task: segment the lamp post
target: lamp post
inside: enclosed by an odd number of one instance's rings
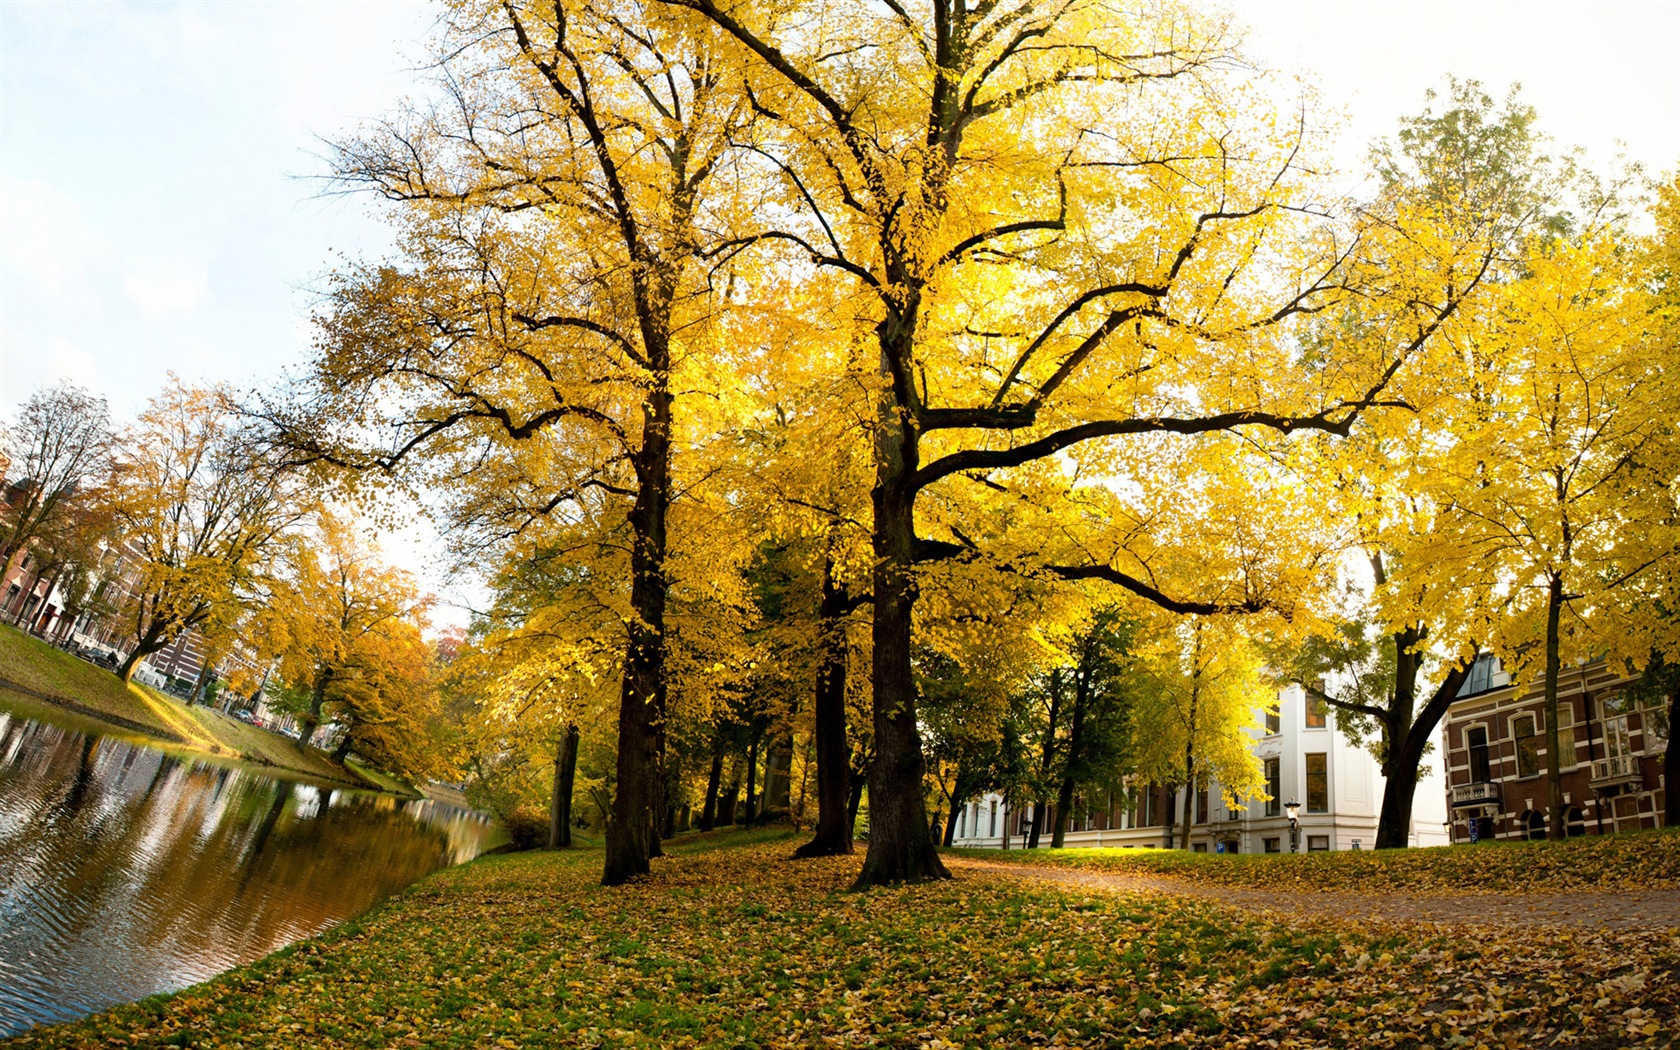
[[[1299,839],[1299,832],[1298,815],[1300,807],[1299,803],[1295,801],[1289,801],[1284,807],[1289,822],[1290,844],[1290,853],[1298,853]]]

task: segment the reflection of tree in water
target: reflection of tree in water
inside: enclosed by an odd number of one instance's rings
[[[257,827],[256,833],[240,864],[242,871],[236,897],[243,896],[257,870],[256,861],[261,855],[274,829],[293,794],[293,785],[289,782],[281,782],[273,795],[273,799]]]
[[[81,981],[55,997],[61,1003],[111,1003],[202,978],[349,918],[420,876],[476,851],[489,829],[472,816],[389,798],[289,784],[240,769],[182,760],[144,748],[12,718],[0,728],[0,891],[7,893],[0,951],[23,958],[53,979]]]
[[[86,802],[88,793],[94,779],[93,757],[98,741],[95,736],[84,736],[76,771],[69,789],[62,798],[57,808],[58,814],[66,819],[73,819],[79,813]]]

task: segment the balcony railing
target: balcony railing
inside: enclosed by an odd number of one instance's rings
[[[1453,806],[1463,806],[1493,804],[1498,804],[1501,799],[1501,792],[1499,783],[1483,782],[1451,787],[1451,801]]]
[[[1600,788],[1623,784],[1640,784],[1643,779],[1639,761],[1635,756],[1623,755],[1594,760],[1592,764],[1591,787]]]

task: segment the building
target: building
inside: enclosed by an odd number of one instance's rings
[[[1661,826],[1665,815],[1663,761],[1670,735],[1666,698],[1655,697],[1641,704],[1626,691],[1632,679],[1617,674],[1600,660],[1563,668],[1559,682],[1559,745],[1565,821],[1568,834],[1603,834]],[[1546,771],[1548,760],[1542,683],[1519,687],[1491,654],[1480,657],[1444,720],[1453,842],[1546,837],[1549,795]]]
[[[1299,684],[1280,689],[1277,713],[1256,711],[1253,752],[1265,770],[1266,794],[1228,807],[1217,784],[1196,794],[1189,847],[1194,851],[1231,853],[1288,852],[1292,846],[1284,802],[1300,803],[1297,847],[1301,852],[1372,848],[1385,784],[1377,761],[1369,751],[1348,741],[1319,703],[1310,703]],[[1181,815],[1171,791],[1154,785],[1137,785],[1128,791],[1078,803],[1064,840],[1067,846],[1174,847]],[[1030,807],[1014,813],[994,794],[967,803],[959,813],[953,844],[970,847],[1020,847],[1032,820]],[[1446,809],[1437,754],[1426,758],[1426,772],[1415,795],[1410,845],[1446,845]],[[1042,832],[1040,846],[1048,845],[1049,830]]]

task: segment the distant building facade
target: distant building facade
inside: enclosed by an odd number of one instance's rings
[[[1191,851],[1217,853],[1288,852],[1292,846],[1284,802],[1300,802],[1297,845],[1300,852],[1373,848],[1385,782],[1377,761],[1367,749],[1349,742],[1320,703],[1310,703],[1299,684],[1280,689],[1277,714],[1258,710],[1252,750],[1265,772],[1266,795],[1227,805],[1217,784],[1195,794],[1190,840]],[[1157,785],[1137,784],[1128,791],[1080,801],[1070,816],[1065,845],[1152,848],[1176,846],[1183,796]],[[1031,807],[1012,811],[997,795],[966,802],[958,814],[953,844],[966,847],[1021,848],[1031,824]],[[1416,846],[1444,845],[1449,842],[1439,747],[1429,758],[1415,798],[1409,844]],[[1049,846],[1051,824],[1047,818],[1039,846]]]
[[[1558,692],[1558,733],[1565,822],[1568,834],[1605,834],[1662,826],[1665,817],[1663,759],[1671,737],[1666,697],[1640,703],[1626,690],[1632,679],[1618,674],[1600,660],[1562,669]],[[1481,656],[1445,719],[1453,842],[1545,838],[1549,809],[1547,733],[1541,682],[1519,688],[1492,655]]]

